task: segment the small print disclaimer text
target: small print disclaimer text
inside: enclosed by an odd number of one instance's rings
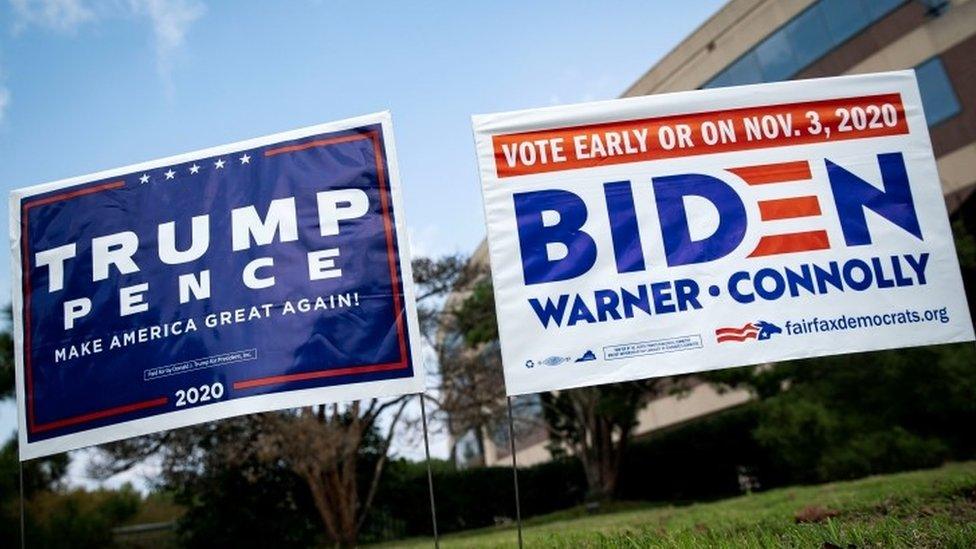
[[[257,349],[246,349],[194,359],[178,363],[148,369],[144,371],[144,380],[147,381],[164,377],[181,374],[197,370],[247,361],[254,360],[257,358]]]
[[[655,340],[608,346],[603,348],[605,360],[615,360],[648,355],[662,354],[702,348],[702,339],[700,334],[696,334]]]

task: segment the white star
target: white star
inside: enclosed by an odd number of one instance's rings
[[[171,169],[170,168],[167,172],[163,172],[167,180],[173,179],[175,175],[175,172]]]
[[[142,174],[142,175],[139,179],[139,180],[141,184],[145,184],[149,182],[150,178],[147,174]]]
[[[222,159],[218,159],[214,164],[216,169],[221,169],[224,167],[225,161]]]
[[[194,163],[190,168],[189,170],[190,174],[196,174],[200,171],[200,166]]]
[[[244,154],[239,160],[240,160],[241,164],[249,164],[251,158],[248,154]]]

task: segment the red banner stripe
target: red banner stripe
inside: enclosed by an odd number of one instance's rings
[[[804,251],[830,249],[828,234],[823,230],[812,231],[765,236],[761,238],[757,246],[749,257],[756,257]]]
[[[233,383],[233,387],[238,390],[277,384],[333,377],[363,373],[396,370],[406,367],[406,360],[399,362],[371,365],[347,367],[289,374],[250,379]]]
[[[153,399],[125,405],[77,416],[41,424],[36,424],[34,428],[34,432],[42,432],[54,429],[88,422],[145,409],[149,408],[158,407],[166,405],[168,401],[167,397],[161,397]]]
[[[742,336],[730,335],[717,336],[717,341],[718,343],[729,341],[740,342],[744,341],[748,339],[757,339],[757,333],[751,332]]]
[[[728,170],[741,178],[750,185],[757,185],[808,180],[812,177],[808,161],[789,162],[732,168]]]
[[[758,201],[762,221],[768,221],[813,216],[818,216],[822,213],[817,196],[803,196],[798,197]]]
[[[758,329],[750,323],[749,323],[740,328],[720,328],[715,330],[716,335],[731,334],[741,334],[750,331],[758,331]]]

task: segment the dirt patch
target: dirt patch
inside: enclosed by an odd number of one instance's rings
[[[799,524],[806,523],[818,523],[823,522],[840,514],[838,511],[819,506],[808,506],[796,512],[794,516],[795,522]]]

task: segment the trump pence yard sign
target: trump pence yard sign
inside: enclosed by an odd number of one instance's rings
[[[907,71],[670,94],[474,117],[474,124],[483,190],[506,385],[511,395],[803,357],[970,340],[973,330],[914,73]]]
[[[409,263],[390,117],[385,113],[300,130],[20,190],[11,195],[15,338],[21,457],[25,459],[74,448],[240,414],[326,402],[423,391],[424,385]]]

